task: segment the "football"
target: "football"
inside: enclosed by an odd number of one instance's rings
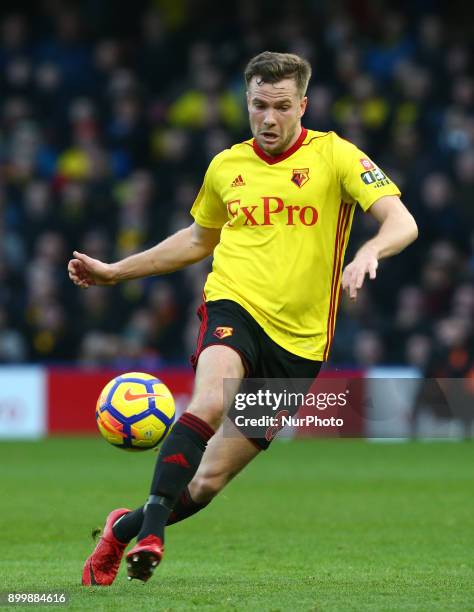
[[[155,447],[162,442],[169,432],[174,420],[175,412],[174,399],[168,387],[157,378],[147,373],[135,372],[129,372],[118,376],[109,381],[101,392],[96,405],[96,419],[98,428],[103,437],[112,445],[125,450],[134,451],[146,450]]]

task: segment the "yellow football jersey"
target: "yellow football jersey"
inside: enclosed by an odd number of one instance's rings
[[[238,144],[218,154],[211,162],[191,212],[197,224],[209,228],[222,228],[220,241],[215,250],[212,272],[208,276],[204,291],[206,301],[225,299],[233,300],[245,308],[272,339],[291,353],[313,360],[326,360],[334,332],[336,313],[340,299],[340,284],[344,257],[356,203],[365,211],[379,198],[386,195],[400,195],[398,188],[365,154],[352,144],[331,132],[325,133],[303,129],[298,141],[286,152],[275,158],[267,156],[253,139]]]

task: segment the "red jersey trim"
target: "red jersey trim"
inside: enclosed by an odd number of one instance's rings
[[[254,151],[262,160],[271,165],[275,164],[289,157],[299,149],[302,145],[307,135],[307,128],[302,128],[301,132],[296,142],[288,149],[284,152],[277,156],[273,157],[266,154],[261,148],[258,144],[256,139],[254,138],[252,144]]]
[[[323,360],[327,360],[334,333],[335,323],[335,318],[341,299],[341,289],[340,284],[344,246],[347,239],[347,231],[351,214],[351,207],[348,203],[341,202],[337,224],[332,278],[331,283],[330,305],[327,324],[327,337]]]

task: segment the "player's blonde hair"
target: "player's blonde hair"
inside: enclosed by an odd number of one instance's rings
[[[311,75],[311,67],[308,61],[301,57],[295,54],[265,51],[254,57],[248,63],[244,72],[245,80],[247,87],[254,76],[260,77],[263,82],[270,83],[275,83],[286,78],[291,78],[295,80],[298,93],[302,98],[305,95]]]

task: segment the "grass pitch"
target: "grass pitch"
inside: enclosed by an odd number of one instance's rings
[[[109,510],[123,505],[134,507],[142,503],[147,494],[155,453],[131,454],[114,449],[98,438],[70,438],[28,443],[1,443],[0,591],[66,591],[71,598],[67,610],[244,610],[391,611],[474,610],[474,445],[468,442],[380,444],[348,440],[281,442],[259,457],[202,513],[168,529],[165,560],[149,583],[127,582],[124,566],[112,588],[86,588],[79,586],[83,562],[92,548],[91,528],[102,524]]]

